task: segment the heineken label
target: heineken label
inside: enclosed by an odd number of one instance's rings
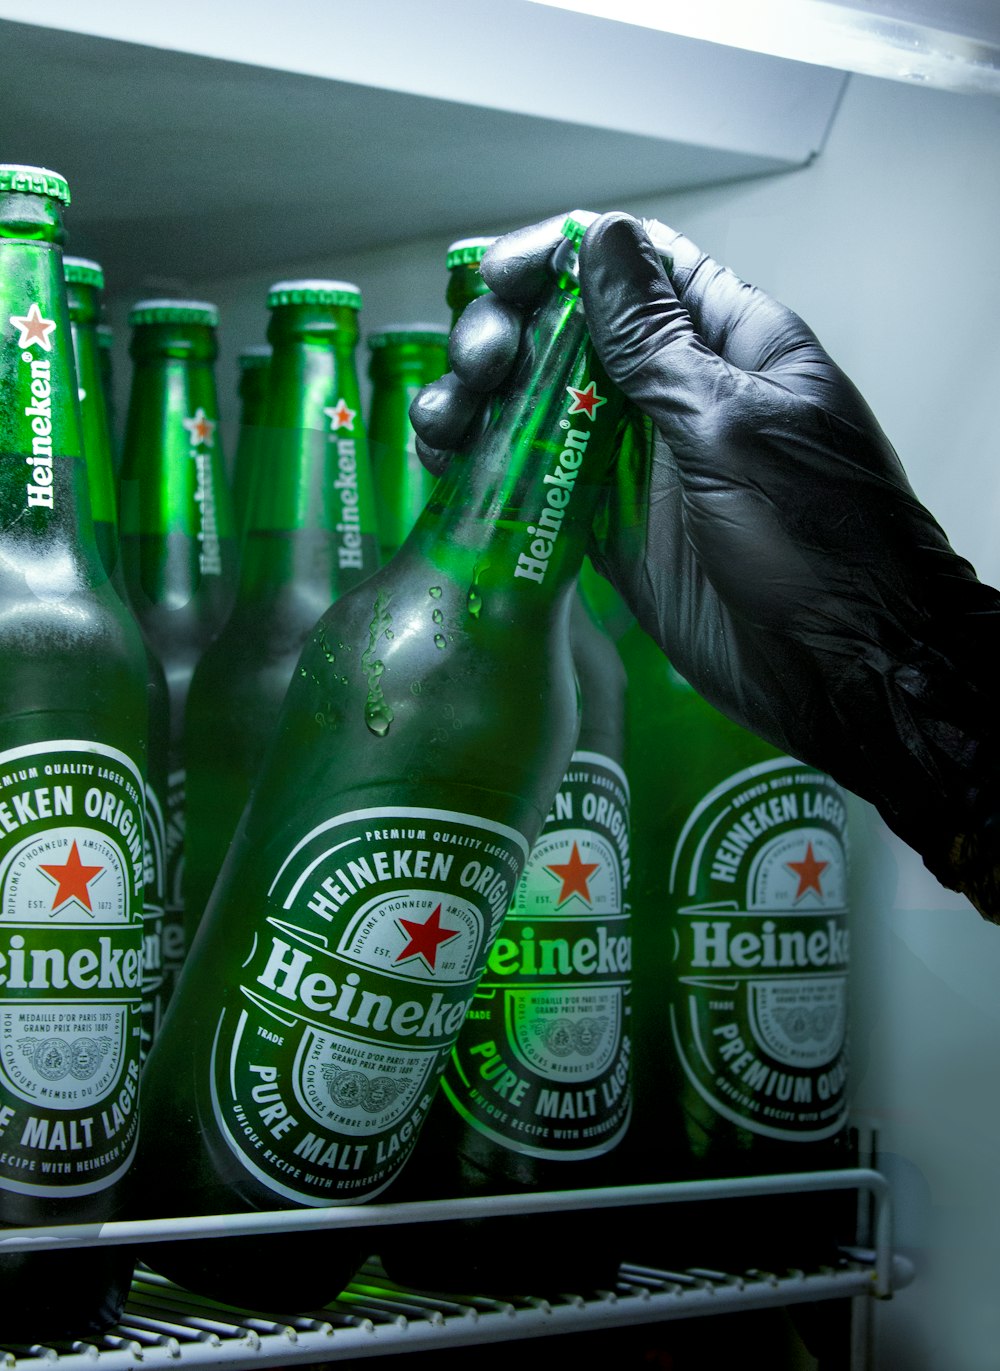
[[[0,753],[0,1188],[26,1195],[60,1197],[88,1195],[109,1186],[127,1170],[136,1142],[142,999],[143,889],[145,878],[143,781],[132,760],[119,751],[90,741],[66,740],[20,747]]]
[[[165,971],[163,951],[163,940],[166,882],[166,825],[163,805],[154,787],[147,783],[145,788],[146,810],[144,861],[142,991],[141,1023],[142,1027],[142,1059],[146,1057],[158,1032],[170,990]]]
[[[504,1147],[529,1156],[556,1160],[591,1158],[613,1149],[627,1128],[630,1112],[630,1035],[631,945],[629,912],[625,897],[629,873],[629,789],[621,767],[604,755],[583,751],[575,753],[538,841],[532,851],[442,1084],[453,1106],[469,1125]]]
[[[759,1135],[783,1140],[817,1140],[835,1134],[845,1122],[847,984],[849,949],[846,896],[847,852],[846,811],[842,795],[833,780],[784,757],[756,765],[727,778],[695,807],[682,829],[672,859],[669,882],[675,953],[670,1016],[674,1045],[689,1084],[720,1116]]]
[[[243,962],[238,992],[219,1016],[212,1051],[212,1103],[220,1133],[243,1166],[279,1196],[310,1205],[362,1202],[388,1186],[411,1151],[525,862],[528,845],[517,830],[472,816],[432,808],[375,809],[349,812],[320,825],[302,838],[276,873]]]
[[[186,952],[183,891],[186,771],[178,769],[169,774],[164,812],[164,912],[161,945],[167,999],[172,994],[182,970]]]

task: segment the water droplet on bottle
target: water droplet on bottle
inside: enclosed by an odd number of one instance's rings
[[[304,666],[299,668],[299,673],[302,678],[306,678],[308,675],[307,669]]]
[[[443,612],[439,609],[435,609],[432,614],[433,621],[437,624],[441,624],[443,621]]]
[[[439,586],[433,586],[429,588],[429,595],[435,599],[440,599],[442,594],[442,588]]]
[[[383,702],[377,704],[367,703],[365,709],[365,722],[371,733],[378,737],[383,737],[388,733],[393,716],[392,710]]]
[[[434,636],[434,640],[435,646],[442,651],[446,646],[446,641],[445,636],[439,633]]]
[[[390,629],[386,629],[384,635],[388,641],[394,639],[394,631]]]
[[[475,618],[479,618],[482,608],[482,596],[473,586],[469,591],[467,597],[467,608],[470,615]]]
[[[369,685],[364,713],[366,725],[375,736],[384,737],[388,732],[394,714],[383,693],[381,678],[385,670],[384,662],[374,656],[378,639],[390,631],[391,617],[386,610],[390,596],[383,590],[379,590],[373,609],[373,616],[369,629],[369,643],[361,658],[361,664]]]
[[[410,692],[415,696],[419,696],[422,691],[422,685],[420,681],[412,681],[410,687]]]

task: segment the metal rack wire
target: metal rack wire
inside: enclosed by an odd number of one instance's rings
[[[891,1213],[886,1182],[878,1172],[860,1169],[779,1176],[434,1202],[108,1224],[101,1227],[6,1231],[0,1239],[0,1251],[130,1243],[144,1237],[170,1240],[244,1232],[285,1232],[317,1227],[367,1226],[573,1209],[852,1189],[870,1196],[874,1207],[874,1248],[846,1252],[836,1264],[812,1270],[726,1272],[710,1270],[664,1271],[625,1263],[614,1290],[580,1290],[543,1298],[443,1297],[393,1286],[375,1261],[367,1264],[333,1304],[306,1316],[266,1318],[218,1305],[139,1267],[121,1324],[94,1340],[0,1349],[0,1366],[36,1371],[114,1371],[224,1365],[230,1369],[306,1363],[463,1346],[821,1300],[889,1295],[913,1276],[906,1263],[892,1255]]]

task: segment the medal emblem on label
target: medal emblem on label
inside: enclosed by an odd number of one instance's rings
[[[390,1183],[412,1150],[448,1053],[457,1035],[528,852],[523,836],[502,824],[448,811],[407,808],[350,812],[320,825],[299,842],[277,874],[243,966],[238,1004],[221,1012],[213,1048],[212,1101],[222,1136],[246,1169],[276,1193],[308,1205],[360,1202],[377,1194]]]
[[[532,851],[445,1076],[444,1089],[453,1106],[472,1127],[511,1150],[542,1158],[588,1158],[610,1151],[627,1127],[630,1111],[630,1032],[631,940],[625,892],[629,873],[629,792],[625,775],[614,761],[597,753],[576,752],[540,837]]]
[[[675,962],[670,1013],[674,1045],[689,1084],[723,1117],[762,1136],[790,1140],[824,1139],[838,1131],[845,1121],[847,982],[849,955],[846,810],[839,788],[827,777],[789,759],[777,759],[735,774],[704,798],[688,818],[674,851],[670,873],[671,909],[674,921]]]
[[[132,761],[117,751],[94,743],[70,740],[14,749],[0,755],[0,1153],[0,1187],[27,1195],[86,1195],[111,1185],[128,1166],[136,1139],[142,978],[144,851],[142,780]]]

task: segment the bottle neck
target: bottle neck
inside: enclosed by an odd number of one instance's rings
[[[0,390],[4,398],[0,424],[0,534],[4,579],[23,577],[35,593],[60,597],[79,587],[81,576],[88,584],[105,579],[95,542],[90,510],[70,321],[59,246],[39,236],[28,241],[0,233]],[[7,227],[9,201],[35,199],[29,196],[0,196],[0,226]]]
[[[551,614],[554,601],[565,599],[580,568],[598,503],[603,494],[624,402],[606,376],[590,345],[575,283],[556,284],[530,322],[512,378],[486,432],[468,455],[455,459],[433,493],[405,548],[469,580],[471,594],[499,591],[517,599],[517,614]]]
[[[95,287],[76,282],[67,282],[67,289],[78,384],[83,440],[89,495],[96,543],[103,563],[110,574],[118,563],[118,527],[115,483],[108,416],[102,379],[100,351],[97,336],[99,309],[98,295]]]
[[[447,355],[444,346],[423,350],[409,349],[405,355],[394,355],[389,348],[373,355],[370,373],[373,384],[369,431],[382,560],[386,561],[398,550],[412,529],[435,485],[435,479],[422,464],[416,450],[416,439],[409,417],[409,408],[422,386],[442,375],[447,367]]]
[[[328,603],[372,573],[378,564],[373,491],[354,355],[356,330],[336,326],[339,321],[309,313],[306,305],[277,307],[268,336],[273,348],[263,418],[254,447],[246,531],[241,560],[240,596],[256,595],[294,580],[323,591]]]
[[[210,335],[208,327],[165,325],[139,327],[132,350],[135,365],[128,415],[122,473],[120,522],[127,582],[131,593],[153,600],[186,603],[197,590],[226,582],[232,575],[236,555],[231,498],[225,478],[218,429],[218,405],[214,374],[214,339],[210,346],[201,335]]]

